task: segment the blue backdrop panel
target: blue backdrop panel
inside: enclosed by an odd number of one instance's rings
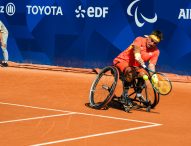
[[[161,0],[97,0],[95,1],[89,0],[12,0],[0,0],[0,19],[7,27],[9,31],[8,48],[10,57],[10,61],[55,65],[74,67],[81,67],[85,68],[102,67],[112,64],[112,61],[118,54],[129,46],[135,37],[150,33],[152,30],[156,29],[161,30],[164,34],[164,40],[159,44],[160,52],[161,52],[157,66],[159,71],[163,71],[182,74],[187,74],[191,75],[191,20],[191,4],[190,0],[176,0],[176,2]],[[126,11],[129,6],[131,15]],[[158,16],[154,22],[154,16]],[[136,23],[136,17],[139,23]],[[153,19],[153,22],[148,21]],[[0,56],[2,59],[2,52]]]

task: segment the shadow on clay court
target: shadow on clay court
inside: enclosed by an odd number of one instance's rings
[[[109,106],[99,109],[97,109],[90,106],[90,103],[85,103],[85,106],[92,109],[97,110],[109,110],[110,108],[122,111],[123,112],[125,112],[124,108],[122,104],[116,101],[112,100],[108,105]],[[136,107],[132,107],[130,111],[127,113],[133,113],[133,111],[136,111],[149,113],[160,114],[159,112],[155,112],[154,110],[156,109],[151,109],[151,111],[150,112],[146,112],[146,109],[138,106],[134,106]]]

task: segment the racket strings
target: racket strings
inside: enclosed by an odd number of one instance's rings
[[[158,81],[157,83],[153,83],[155,89],[161,94],[165,95],[169,93],[170,93],[172,87],[170,81],[164,76],[160,74],[156,74]]]

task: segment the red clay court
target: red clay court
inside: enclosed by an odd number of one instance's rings
[[[1,79],[0,86],[1,90],[0,95],[0,144],[4,146],[7,145],[51,145],[74,146],[117,146],[115,145],[124,146],[130,145],[133,146],[141,145],[146,146],[156,145],[154,146],[180,146],[191,146],[191,115],[190,117],[191,110],[190,106],[191,100],[191,86],[190,77],[184,77],[173,75],[169,75],[173,82],[173,89],[169,96],[161,96],[160,102],[156,108],[149,113],[142,110],[132,110],[131,114],[112,107],[107,110],[96,110],[86,107],[84,103],[88,103],[89,90],[92,82],[95,78],[96,74],[91,73],[87,70],[79,71],[76,69],[40,66],[16,65],[6,68],[0,68],[0,75]]]

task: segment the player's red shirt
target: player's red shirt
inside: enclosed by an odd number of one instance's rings
[[[160,51],[159,50],[157,47],[153,48],[147,48],[146,43],[146,38],[142,37],[137,37],[132,44],[133,45],[140,47],[140,51],[141,57],[145,63],[146,62],[149,61],[149,63],[156,65]],[[135,60],[134,51],[133,47],[130,45],[129,47],[117,56],[114,60],[114,62],[119,61],[119,62],[123,61],[124,63],[124,61],[128,63],[130,67],[131,66],[140,66],[140,64]]]

